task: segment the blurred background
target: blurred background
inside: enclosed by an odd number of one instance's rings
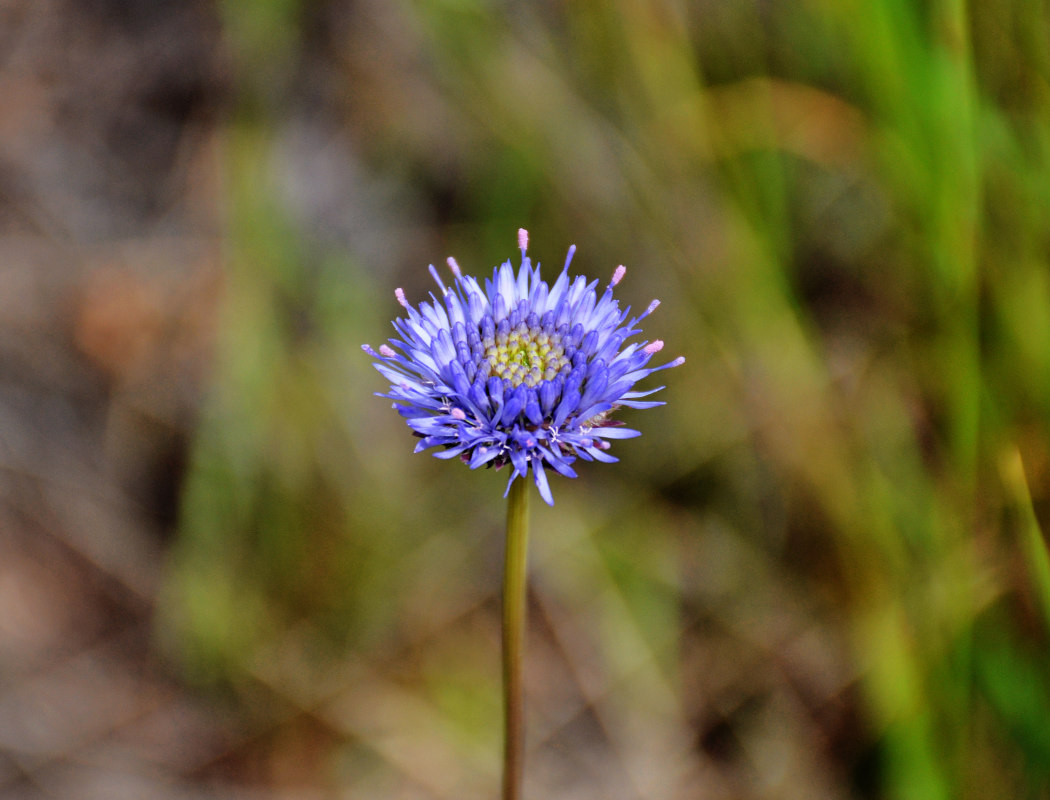
[[[666,374],[665,408],[623,414],[645,436],[615,445],[620,465],[583,465],[578,481],[554,480],[555,508],[533,503],[529,643],[527,796],[565,800],[699,800],[726,798],[1050,798],[1050,776],[1050,272],[1050,6],[1038,0],[717,0],[590,3],[457,0],[0,0],[0,797],[120,800],[240,798],[467,800],[497,796],[500,770],[499,603],[505,476],[420,455],[359,344],[391,337],[395,286],[419,303],[431,288],[426,266],[451,256],[476,275],[515,255],[517,227],[530,229],[530,252],[552,278],[573,242],[576,271],[604,281],[623,262],[622,304],[664,303],[645,329],[687,364]]]

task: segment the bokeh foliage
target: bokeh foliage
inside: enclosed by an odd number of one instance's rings
[[[535,513],[534,603],[586,639],[584,664],[607,678],[607,694],[589,699],[628,774],[645,741],[615,734],[630,720],[674,719],[690,758],[737,777],[722,785],[703,770],[661,796],[812,796],[930,798],[1050,797],[1050,564],[1045,533],[1050,503],[1050,15],[1045,3],[1022,0],[546,3],[442,2],[226,2],[224,9],[239,93],[226,141],[230,252],[226,303],[213,389],[188,480],[164,619],[190,675],[224,682],[242,699],[291,651],[301,673],[329,675],[340,662],[356,664],[340,691],[378,670],[430,710],[395,720],[430,727],[435,757],[454,776],[426,796],[481,796],[495,785],[496,676],[493,632],[503,478],[412,454],[409,431],[373,392],[384,388],[357,345],[387,338],[395,285],[418,299],[429,283],[424,266],[452,252],[467,271],[483,272],[512,253],[516,227],[530,228],[533,257],[555,268],[569,242],[579,244],[577,268],[596,278],[628,265],[622,296],[635,305],[665,301],[647,328],[688,364],[667,377],[666,407],[637,417],[645,437],[620,446],[622,461],[555,484],[556,508]],[[325,131],[327,151],[356,165],[341,189],[361,217],[355,228],[319,229],[309,182],[287,144],[305,120]],[[821,753],[810,770],[775,772],[749,737],[763,713]],[[825,692],[798,719],[770,700],[785,658],[801,646],[802,678]],[[378,795],[394,786],[354,731],[358,744],[333,744],[333,782],[371,775]],[[819,659],[831,659],[837,679],[820,683]],[[820,717],[835,704],[848,707],[833,725]],[[723,675],[751,663],[751,675]]]

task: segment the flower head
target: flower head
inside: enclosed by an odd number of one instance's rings
[[[496,268],[483,289],[475,278],[463,275],[454,259],[447,260],[455,281],[446,287],[434,267],[429,267],[442,295],[413,309],[400,288],[394,293],[408,315],[393,321],[399,337],[376,349],[362,346],[392,385],[386,396],[420,439],[415,452],[438,446],[438,458],[458,457],[474,469],[483,465],[512,467],[508,488],[517,477],[527,478],[531,469],[537,489],[548,504],[554,504],[545,471],[548,467],[567,477],[577,477],[571,465],[577,459],[614,462],[609,441],[641,435],[612,417],[618,407],[649,408],[663,403],[640,400],[664,387],[635,392],[634,385],[655,371],[684,363],[681,357],[657,367],[648,367],[651,358],[664,347],[662,341],[625,343],[641,332],[635,326],[659,305],[654,300],[645,312],[628,320],[630,309],[621,310],[611,291],[626,271],[620,265],[600,298],[596,291],[597,282],[567,275],[576,246],[571,246],[562,272],[551,287],[540,278],[540,268],[527,257],[527,232],[519,229],[520,266],[516,272],[509,260]]]

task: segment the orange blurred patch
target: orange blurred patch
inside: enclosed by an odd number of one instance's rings
[[[156,349],[164,324],[164,304],[158,287],[149,283],[140,275],[126,268],[110,266],[90,272],[74,313],[74,340],[77,348],[98,367],[114,378],[121,378],[139,369]]]

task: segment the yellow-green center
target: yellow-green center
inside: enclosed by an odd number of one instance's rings
[[[552,380],[558,373],[571,369],[571,364],[565,356],[560,337],[557,333],[549,334],[542,330],[535,330],[521,324],[508,333],[500,333],[483,341],[485,356],[491,367],[491,374],[509,381],[512,386],[525,385],[532,388],[545,380]]]

